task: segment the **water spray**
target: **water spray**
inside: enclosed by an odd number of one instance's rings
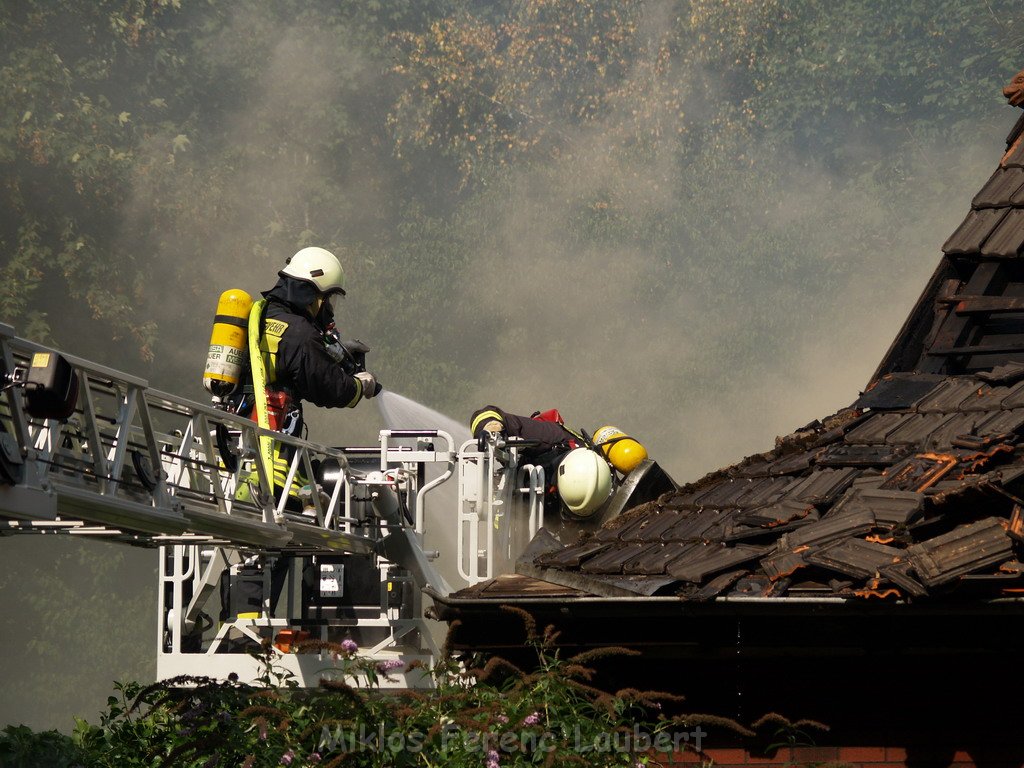
[[[455,442],[456,447],[469,440],[471,436],[467,425],[412,399],[385,389],[375,400],[385,426],[389,429],[418,429],[426,427],[439,429],[449,433]]]

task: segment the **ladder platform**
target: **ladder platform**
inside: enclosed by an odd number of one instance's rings
[[[0,532],[78,532],[143,546],[158,546],[174,538],[206,537],[239,548],[267,550],[298,548],[308,552],[369,554],[375,550],[375,536],[368,533],[376,521],[356,521],[342,513],[351,506],[352,477],[345,452],[263,430],[248,419],[151,389],[146,381],[16,337],[11,327],[0,323],[0,351],[5,371],[27,366],[34,354],[57,354],[67,360],[78,379],[79,391],[73,415],[61,420],[32,417],[22,390],[9,386],[0,400],[0,523]],[[292,469],[285,487],[273,489],[255,459],[260,435],[271,435],[292,453]],[[305,514],[292,514],[295,493],[312,467],[329,461],[341,468],[312,500]],[[263,504],[235,500],[236,491],[247,483]],[[51,527],[18,523],[55,523]]]

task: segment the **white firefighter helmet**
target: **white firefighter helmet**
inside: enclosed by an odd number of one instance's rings
[[[286,262],[286,266],[278,274],[287,276],[313,284],[322,295],[327,296],[334,294],[345,295],[345,274],[338,259],[328,250],[318,247],[307,247],[298,251]]]
[[[566,455],[557,470],[557,487],[561,498],[571,515],[581,518],[590,517],[607,499],[611,490],[611,473],[608,463],[596,452],[588,448],[576,448]]]

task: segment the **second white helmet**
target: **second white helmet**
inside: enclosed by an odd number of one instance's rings
[[[557,469],[557,485],[560,497],[572,516],[584,518],[590,516],[607,501],[611,491],[611,473],[607,462],[596,452],[587,448],[577,448],[567,454]]]
[[[286,266],[278,274],[287,276],[313,284],[322,295],[327,296],[334,294],[345,295],[345,275],[340,263],[333,253],[321,247],[307,247],[298,251],[286,262]]]

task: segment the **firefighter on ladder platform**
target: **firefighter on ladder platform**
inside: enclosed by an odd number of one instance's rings
[[[301,401],[306,400],[320,407],[353,407],[363,399],[375,397],[382,389],[373,374],[365,370],[365,354],[369,349],[359,342],[340,342],[334,327],[334,302],[345,295],[345,274],[337,258],[328,249],[308,247],[298,251],[279,272],[277,284],[251,306],[247,325],[251,385],[243,386],[234,406],[241,415],[252,415],[261,427],[291,435],[301,435],[303,428]],[[274,480],[275,489],[284,486],[291,459],[290,452],[268,438],[261,438],[261,458]]]
[[[382,390],[374,375],[365,369],[365,355],[369,350],[361,341],[341,341],[334,325],[334,301],[346,295],[344,270],[335,255],[322,247],[306,247],[295,253],[278,273],[278,282],[255,303],[246,292],[234,288],[223,293],[219,299],[203,383],[213,397],[215,406],[253,419],[263,429],[303,438],[302,400],[323,407],[355,407],[361,400],[374,397]],[[223,621],[234,612],[240,618],[252,618],[260,612],[249,610],[263,605],[263,570],[267,565],[263,556],[254,555],[222,576]],[[285,489],[295,450],[268,435],[260,435],[258,458],[276,497]],[[316,518],[312,496],[318,492],[323,505],[329,500],[313,479],[305,476],[301,466],[291,482],[283,509]],[[241,477],[234,497],[236,501],[266,503],[259,489],[258,470],[254,468]],[[272,613],[282,589],[289,564],[288,558],[270,559],[270,605]]]
[[[482,442],[507,437],[521,438],[525,443],[522,456],[530,462],[543,467],[547,478],[555,477],[555,482],[549,486],[545,501],[550,508],[563,506],[569,518],[584,519],[594,514],[609,498],[612,488],[612,468],[625,476],[647,459],[647,452],[641,444],[615,427],[605,426],[598,430],[592,439],[583,429],[578,432],[569,429],[556,409],[535,413],[529,417],[513,414],[491,404],[474,412],[470,420],[470,428],[474,437]]]

